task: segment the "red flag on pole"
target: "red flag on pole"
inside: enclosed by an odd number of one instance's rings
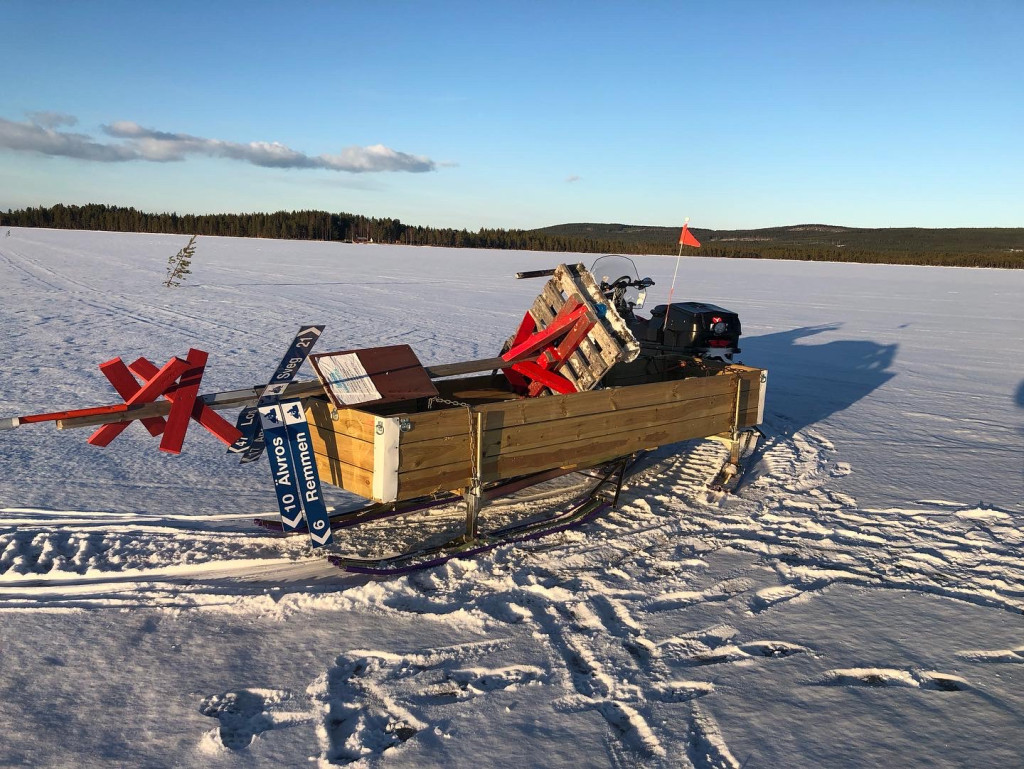
[[[688,216],[681,232],[679,240],[680,247],[669,293],[668,302],[671,305],[672,298],[682,252],[682,246],[687,245],[699,248],[701,244],[692,234],[688,228]],[[668,320],[670,313],[666,312],[663,328],[667,328]]]
[[[687,245],[695,247],[700,247],[701,245],[699,241],[695,238],[688,228],[688,224],[684,224],[679,239],[679,244],[683,245]]]

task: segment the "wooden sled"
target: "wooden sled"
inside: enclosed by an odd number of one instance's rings
[[[290,401],[298,419],[304,410],[310,433],[301,451],[312,478],[314,461],[321,480],[371,501],[366,508],[318,518],[319,526],[334,528],[434,506],[437,501],[465,500],[465,534],[433,560],[493,546],[502,538],[532,537],[576,523],[604,504],[614,504],[631,459],[641,452],[686,440],[714,437],[730,446],[730,461],[714,484],[726,490],[735,482],[741,457],[754,428],[763,421],[767,371],[724,361],[687,366],[686,378],[597,389],[613,367],[636,359],[641,344],[583,265],[564,265],[540,273],[550,278],[498,358],[423,367],[408,346],[354,350],[310,356],[321,381],[282,383],[276,397]],[[187,359],[172,358],[162,369],[143,358],[126,367],[117,358],[100,366],[126,402],[118,405],[18,417],[0,421],[0,430],[41,421],[56,421],[60,428],[100,426],[89,442],[108,441],[137,419],[154,435],[163,434],[161,449],[178,453],[189,420],[195,420],[227,444],[239,439],[240,431],[223,422],[212,410],[254,403],[264,387],[198,396],[206,353],[192,349]],[[568,514],[530,527],[480,535],[479,514],[486,501],[574,471],[593,469],[601,480],[595,494]]]

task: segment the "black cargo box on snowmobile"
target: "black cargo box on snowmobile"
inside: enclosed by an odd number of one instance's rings
[[[721,307],[700,302],[684,302],[656,306],[651,312],[652,318],[647,328],[645,341],[652,342],[670,347],[681,353],[700,354],[719,351],[739,352],[738,341],[741,334],[741,324],[737,314]],[[668,323],[664,322],[668,310]]]

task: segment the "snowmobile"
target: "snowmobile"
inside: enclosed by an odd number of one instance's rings
[[[706,376],[721,370],[741,351],[738,345],[741,329],[740,319],[736,313],[715,305],[696,301],[657,305],[651,311],[649,318],[637,315],[635,311],[643,308],[648,289],[656,284],[650,277],[641,278],[631,258],[620,255],[605,255],[595,261],[590,271],[595,277],[600,276],[599,287],[626,323],[641,347],[639,354],[633,361],[618,363],[603,378],[601,384],[607,387],[669,381],[694,376]]]

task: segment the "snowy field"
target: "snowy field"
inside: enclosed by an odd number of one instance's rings
[[[1016,767],[1024,755],[1024,272],[690,258],[682,263],[676,298],[706,300],[738,311],[744,324],[742,361],[770,370],[764,442],[740,492],[716,503],[701,491],[722,456],[717,445],[697,442],[661,448],[622,495],[620,508],[576,530],[399,578],[370,580],[340,573],[296,538],[277,538],[250,525],[251,517],[276,510],[265,462],[242,467],[195,424],[180,457],[167,456],[138,424],[102,450],[85,444],[88,433],[30,424],[0,435],[0,766],[59,767],[670,767]],[[164,361],[195,346],[211,353],[202,391],[235,389],[265,381],[301,323],[327,324],[318,352],[408,342],[426,365],[493,356],[541,286],[511,276],[575,258],[562,255],[199,237],[192,275],[179,290],[161,287],[167,260],[187,237],[13,229],[0,231],[0,417],[118,402],[96,364],[117,356]],[[656,282],[648,306],[665,302],[675,258],[636,259]],[[409,538],[394,520],[363,536],[381,543]],[[412,525],[460,524],[455,508]],[[327,501],[339,507],[357,500],[335,489]],[[367,545],[341,536],[341,551]]]

